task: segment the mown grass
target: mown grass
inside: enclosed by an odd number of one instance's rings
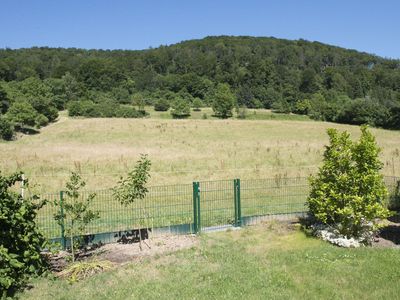
[[[190,249],[138,261],[98,275],[72,285],[61,279],[38,279],[34,281],[31,289],[19,295],[21,299],[235,299],[239,298],[254,299],[397,299],[400,292],[400,287],[397,283],[400,276],[400,252],[396,249],[363,248],[359,249],[345,249],[336,247],[315,239],[307,237],[297,229],[288,229],[276,223],[272,223],[262,226],[248,227],[238,231],[202,235],[200,244]]]
[[[42,129],[40,134],[22,137],[12,142],[0,142],[0,163],[2,172],[9,173],[22,169],[30,179],[32,191],[51,193],[58,191],[64,187],[70,171],[74,170],[80,172],[87,183],[86,189],[91,190],[103,189],[115,186],[120,176],[125,175],[133,166],[141,153],[147,153],[152,161],[151,178],[150,185],[180,184],[195,181],[240,178],[272,178],[276,176],[288,177],[307,176],[311,173],[315,173],[322,158],[323,147],[327,142],[326,128],[332,127],[350,131],[354,137],[360,136],[358,126],[341,125],[323,122],[290,120],[276,120],[200,119],[203,113],[211,112],[210,108],[206,108],[194,115],[195,119],[181,120],[162,119],[162,113],[151,112],[151,119],[72,119],[62,114],[59,121]],[[400,131],[372,129],[383,151],[381,157],[384,163],[384,174],[389,175],[400,175]],[[255,116],[276,116],[268,111],[257,111]],[[249,117],[253,113],[249,109]]]

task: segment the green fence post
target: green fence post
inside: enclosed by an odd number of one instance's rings
[[[238,213],[237,196],[237,179],[234,179],[234,226],[237,226],[238,222]]]
[[[62,191],[60,191],[60,214],[61,220],[60,218],[61,238],[61,245],[63,250],[67,249],[66,248],[65,227],[64,229],[64,219],[63,202],[63,196],[64,192]]]
[[[197,229],[200,234],[201,230],[201,207],[200,200],[201,202],[200,193],[200,184],[201,183],[197,182]]]
[[[194,233],[198,233],[198,206],[197,202],[198,188],[198,184],[197,182],[193,182],[193,218],[194,216],[193,223],[193,227]]]
[[[237,208],[237,226],[239,226],[239,228],[242,224],[241,214],[241,194],[240,179],[236,179],[236,186]]]

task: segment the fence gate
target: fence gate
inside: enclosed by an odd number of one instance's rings
[[[197,182],[193,182],[193,200],[194,222],[194,231],[197,232],[211,230],[221,228],[228,226],[241,226],[240,186],[240,182],[239,178],[234,180],[213,181]]]

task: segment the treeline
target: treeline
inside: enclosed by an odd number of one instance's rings
[[[7,119],[16,128],[22,124],[20,118],[13,118],[12,107],[19,101],[29,114],[34,110],[36,115],[29,118],[30,124],[40,127],[53,120],[57,110],[65,109],[74,101],[91,101],[95,107],[87,115],[99,115],[100,107],[108,106],[118,115],[117,110],[125,110],[124,105],[139,102],[137,112],[142,104],[153,105],[162,100],[172,103],[184,101],[190,106],[195,101],[201,101],[203,105],[212,105],[218,84],[227,83],[236,99],[236,105],[252,108],[271,108],[277,111],[307,114],[316,119],[355,124],[367,123],[371,125],[389,128],[400,128],[399,112],[400,102],[400,61],[387,59],[365,53],[303,40],[293,41],[271,38],[235,37],[221,36],[183,42],[178,44],[140,51],[67,49],[59,48],[0,49],[0,74],[2,123]],[[127,115],[138,115],[130,111]]]

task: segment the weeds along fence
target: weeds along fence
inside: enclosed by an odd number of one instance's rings
[[[112,190],[103,190],[95,191],[96,196],[92,204],[91,209],[99,212],[100,217],[89,225],[83,235],[87,243],[105,243],[117,241],[125,236],[131,235],[134,230],[145,228],[151,230],[152,234],[165,233],[178,234],[203,232],[225,228],[253,224],[265,219],[300,216],[306,212],[305,202],[309,191],[309,186],[307,178],[277,178],[270,179],[205,181],[188,184],[149,187],[146,198],[129,206],[124,206],[114,199]],[[64,228],[55,221],[54,216],[57,212],[62,212],[64,202],[69,200],[62,191],[56,194],[44,194],[39,197],[49,201],[39,212],[37,222],[47,238],[55,242],[59,242],[65,247],[68,242],[65,236]],[[384,177],[390,194],[394,193],[400,179],[395,177]],[[94,191],[80,192],[80,196],[84,199]]]

